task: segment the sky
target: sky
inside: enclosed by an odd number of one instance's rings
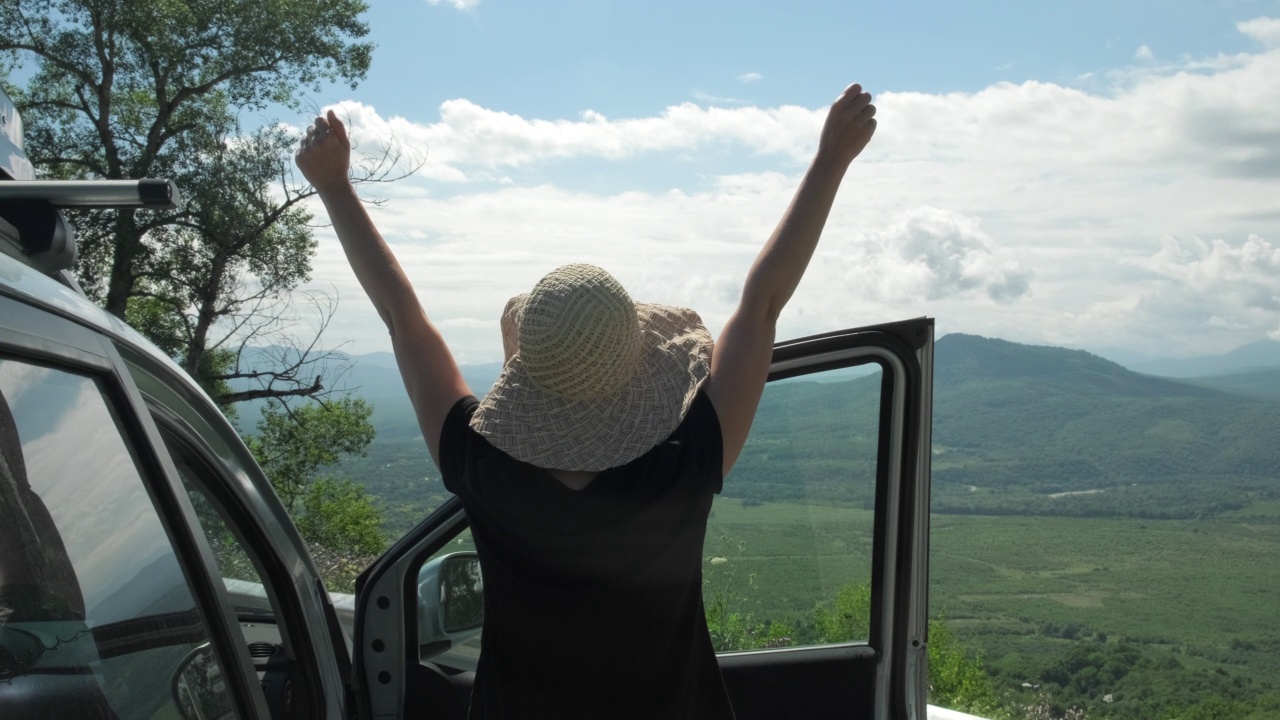
[[[875,97],[878,133],[847,175],[813,262],[779,322],[778,339],[927,315],[936,318],[938,335],[957,332],[1090,350],[1121,361],[1216,354],[1265,338],[1280,340],[1280,0],[1076,2],[913,2],[877,4],[841,2],[374,0],[366,17],[376,48],[368,76],[357,87],[327,87],[309,101],[347,117],[357,154],[376,154],[392,144],[421,166],[406,179],[361,187],[362,196],[382,201],[371,213],[461,363],[500,361],[499,316],[507,297],[526,291],[546,272],[570,262],[594,262],[617,276],[636,300],[693,307],[715,334],[732,311],[751,261],[774,228],[812,156],[827,106],[848,83],[859,82]],[[354,354],[390,350],[390,341],[327,228],[319,228],[320,248],[307,289],[336,293],[340,302],[324,342]]]

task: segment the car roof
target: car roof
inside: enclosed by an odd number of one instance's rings
[[[78,291],[9,255],[0,253],[0,293],[64,317],[106,335],[183,377],[192,387],[197,386],[174,361],[132,327],[94,303]]]

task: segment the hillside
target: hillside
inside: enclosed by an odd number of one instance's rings
[[[1261,370],[1249,371],[1204,377],[1186,378],[1184,382],[1225,392],[1254,397],[1280,400],[1280,367]]]
[[[1242,507],[1260,494],[1272,496],[1280,489],[1280,446],[1273,432],[1280,422],[1280,403],[1140,374],[1083,351],[1025,345],[964,335],[949,335],[938,341],[934,418],[934,508],[959,512],[991,512],[1165,516],[1199,516]]]
[[[1273,429],[1280,426],[1280,403],[1137,373],[1087,352],[1027,345],[954,333],[939,340],[936,347],[933,462],[934,510],[941,512],[1013,514],[1066,514],[1157,517],[1200,517],[1243,508],[1257,498],[1280,498],[1280,446]],[[761,500],[782,499],[869,503],[869,487],[847,481],[850,466],[856,478],[865,476],[871,458],[849,451],[850,440],[872,434],[869,413],[849,411],[875,401],[878,380],[871,378],[837,384],[797,383],[772,390],[757,419],[752,441],[764,447],[746,452],[725,493]]]
[[[1137,373],[1090,353],[951,333],[936,344],[933,464],[933,508],[944,513],[1084,515],[1131,517],[1203,517],[1241,510],[1257,500],[1280,500],[1280,402],[1257,393],[1243,394]],[[798,378],[771,388],[762,402],[750,443],[726,485],[726,496],[763,501],[823,502],[865,507],[874,500],[869,479],[874,469],[875,408],[880,380],[875,376],[819,383]],[[428,497],[438,503],[444,496],[401,391],[368,369],[353,374],[367,389],[387,388],[385,396],[368,395],[376,407],[374,421],[380,431],[368,458],[348,461],[346,469],[410,518]]]

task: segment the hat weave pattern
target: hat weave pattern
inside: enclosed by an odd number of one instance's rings
[[[642,334],[634,303],[619,282],[606,272],[593,266],[579,264],[562,267],[543,278],[525,300],[518,329],[518,347],[525,367],[534,383],[554,394],[573,400],[599,398],[616,390],[632,375],[641,351]]]
[[[710,373],[712,338],[695,311],[671,306],[632,302],[620,285],[603,270],[590,266],[567,266],[551,273],[530,293],[509,300],[503,316],[504,370],[472,418],[471,426],[497,448],[520,461],[551,469],[601,471],[636,459],[670,435],[682,421],[697,392]],[[554,313],[540,314],[562,304],[567,311],[557,323]],[[536,312],[537,296],[550,288],[549,297]]]

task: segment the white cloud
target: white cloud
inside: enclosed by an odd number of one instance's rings
[[[1138,60],[1147,61],[1154,59],[1154,54],[1150,47],[1144,44],[1143,44],[1134,52],[1134,58]]]
[[[1141,264],[1153,272],[1175,283],[1179,290],[1193,295],[1206,309],[1206,314],[1236,309],[1249,313],[1260,311],[1263,315],[1280,315],[1280,249],[1258,235],[1250,235],[1238,248],[1221,239],[1206,241],[1196,237],[1185,239],[1170,237],[1164,239],[1160,251]]]
[[[480,5],[480,0],[427,0],[428,4],[435,6],[442,4],[447,4],[458,10],[468,10]]]
[[[1280,230],[1280,53],[1276,50],[1144,66],[1093,78],[1113,85],[1089,91],[1046,82],[998,83],[974,93],[877,92],[879,127],[875,140],[850,170],[810,270],[782,318],[781,337],[927,314],[938,318],[941,331],[961,330],[1025,341],[1177,355],[1221,351],[1280,331],[1280,268],[1275,242]],[[815,97],[815,108],[705,107],[686,102],[647,117],[615,119],[588,110],[575,118],[528,118],[458,99],[441,104],[439,117],[428,122],[382,117],[372,107],[344,102],[361,149],[376,149],[390,136],[428,155],[421,175],[379,190],[390,199],[374,216],[464,362],[500,358],[495,322],[504,301],[564,261],[597,262],[619,276],[637,299],[692,305],[716,331],[732,309],[751,261],[788,202],[821,127],[825,103]],[[344,302],[333,335],[358,338],[357,348],[382,349],[386,338],[331,239],[324,238],[314,277],[339,285]],[[697,168],[695,185],[686,172],[646,183],[627,180],[640,163]],[[608,192],[562,175],[568,158],[611,180]],[[1241,32],[1255,36],[1270,26],[1242,24]],[[724,173],[723,155],[733,156],[733,174]]]
[[[757,82],[763,79],[763,76],[759,73],[753,72],[749,72],[738,76],[738,80],[743,83],[752,83]]]
[[[350,117],[352,141],[368,151],[377,151],[390,137],[429,156],[429,163],[423,169],[424,178],[459,181],[503,167],[524,166],[546,160],[589,157],[617,160],[653,153],[690,151],[701,147],[737,141],[754,153],[804,159],[814,146],[823,111],[791,106],[765,109],[704,107],[691,103],[668,107],[658,117],[612,120],[594,111],[585,110],[577,120],[528,119],[506,112],[484,108],[462,98],[442,103],[439,122],[428,124],[415,123],[402,117],[382,118],[373,107],[354,102],[341,103],[340,115]]]
[[[1267,48],[1275,48],[1280,47],[1280,18],[1260,17],[1237,23],[1238,31],[1252,38]]]
[[[718,96],[699,90],[695,90],[690,93],[694,99],[705,103],[719,105],[746,105],[747,101],[740,99],[729,97]]]
[[[1199,238],[1181,239],[1170,237],[1164,238],[1161,250],[1150,259],[1149,266],[1155,272],[1192,285],[1202,290],[1215,288],[1224,285],[1264,285],[1272,295],[1280,295],[1280,247],[1272,247],[1271,243],[1256,235],[1251,235],[1238,247],[1232,247],[1226,240],[1218,239],[1207,242]],[[1273,296],[1268,304],[1275,306],[1280,305]]]
[[[857,291],[863,288],[882,302],[910,296],[934,301],[953,296],[980,293],[997,302],[1013,301],[1029,292],[1031,273],[1021,268],[1015,260],[1000,258],[995,252],[995,243],[982,229],[978,219],[928,206],[923,206],[907,212],[863,241],[852,244],[845,265],[848,269],[846,280]]]

